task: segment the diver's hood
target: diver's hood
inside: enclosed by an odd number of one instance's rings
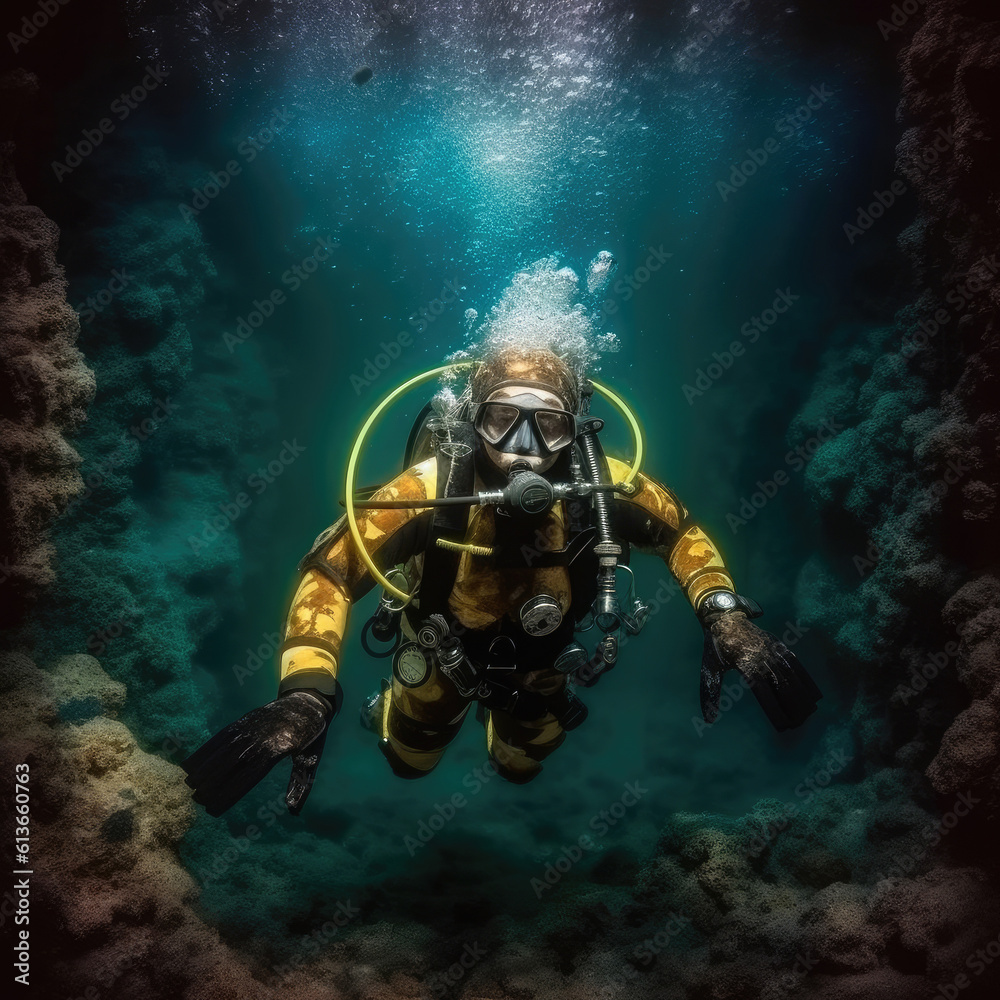
[[[578,411],[581,395],[579,378],[575,371],[562,359],[548,349],[513,346],[502,349],[480,362],[473,375],[470,384],[473,402],[482,402],[498,389],[511,385],[525,385],[546,389],[559,397],[567,410],[573,413]]]

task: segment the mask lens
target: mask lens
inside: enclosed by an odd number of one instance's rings
[[[536,425],[544,443],[552,451],[557,451],[567,446],[573,439],[571,416],[567,413],[547,410],[541,410],[536,413]]]
[[[501,442],[510,432],[520,417],[519,409],[515,406],[497,402],[482,403],[477,422],[477,428],[482,436],[491,444],[495,445]]]

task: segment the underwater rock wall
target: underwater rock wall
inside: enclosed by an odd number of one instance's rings
[[[943,621],[962,642],[953,673],[946,682],[968,702],[944,733],[927,773],[937,791],[946,797],[966,787],[980,790],[987,800],[982,818],[995,838],[1000,804],[1000,541],[997,531],[1000,482],[1000,352],[996,332],[1000,292],[1000,210],[994,189],[999,166],[1000,111],[994,98],[1000,81],[1000,29],[995,19],[984,20],[980,3],[930,5],[927,24],[916,35],[904,59],[904,112],[913,125],[904,139],[903,154],[927,148],[937,129],[954,130],[954,148],[938,169],[910,176],[926,208],[911,232],[912,253],[928,288],[917,306],[917,329],[907,331],[917,350],[913,362],[940,391],[940,424],[919,443],[917,455],[927,474],[950,487],[942,494],[942,552],[970,568],[960,587],[949,590]],[[987,853],[982,860],[995,870],[996,860]]]
[[[113,150],[96,150],[74,180],[82,203],[66,248],[83,325],[81,342],[97,376],[97,391],[88,423],[77,439],[86,487],[55,530],[61,576],[49,599],[51,620],[36,631],[37,652],[42,658],[80,649],[105,658],[111,674],[130,686],[125,718],[154,746],[170,739],[193,746],[205,731],[205,707],[192,679],[196,649],[235,607],[243,568],[239,534],[227,515],[271,424],[272,385],[252,342],[235,354],[223,344],[225,280],[219,277],[197,219],[182,217],[177,208],[202,170],[199,164],[179,162],[162,144],[155,124],[135,123]]]
[[[58,226],[38,208],[29,204],[14,171],[12,134],[18,112],[27,113],[37,89],[37,80],[24,72],[10,72],[0,79],[0,97],[4,111],[0,134],[0,255],[5,263],[0,273],[0,380],[6,388],[0,400],[0,512],[6,532],[0,547],[0,626],[8,628],[21,622],[31,600],[55,578],[54,549],[46,534],[73,497],[82,492],[81,458],[68,439],[84,422],[95,388],[94,377],[76,344],[80,323],[66,300],[67,282],[64,269],[56,258],[60,235]]]
[[[996,411],[997,351],[993,330],[997,304],[997,207],[986,178],[996,175],[996,111],[983,96],[996,72],[996,24],[980,20],[976,4],[929,4],[926,22],[917,29],[901,60],[904,71],[899,168],[920,199],[921,214],[900,240],[913,262],[918,298],[898,314],[894,328],[870,330],[864,340],[831,350],[810,404],[836,398],[839,412],[854,414],[852,426],[820,451],[808,472],[809,492],[838,551],[818,556],[802,574],[799,587],[812,616],[835,640],[837,662],[859,688],[856,731],[867,762],[925,771],[942,804],[964,790],[986,799],[956,837],[984,863],[995,863],[972,843],[995,828],[998,764],[996,699],[998,602],[996,522],[998,419]]]
[[[127,153],[90,159],[81,188],[86,204],[58,247],[77,288],[95,300],[77,313],[68,300],[69,283],[56,258],[60,229],[27,201],[13,169],[11,142],[0,145],[0,245],[3,304],[0,374],[13,391],[3,399],[3,510],[10,532],[2,595],[10,629],[0,663],[0,763],[8,775],[22,762],[31,772],[32,925],[37,952],[30,982],[37,995],[208,1000],[329,997],[331,980],[375,998],[417,991],[411,976],[399,991],[385,984],[420,966],[420,954],[393,937],[393,959],[386,964],[387,932],[376,925],[355,940],[326,950],[317,973],[296,971],[262,985],[246,956],[229,947],[199,913],[200,885],[179,858],[179,845],[196,817],[176,756],[205,735],[205,709],[192,684],[192,648],[226,614],[228,585],[242,563],[234,531],[205,540],[203,522],[246,474],[241,463],[270,424],[271,388],[252,343],[233,358],[222,342],[217,312],[207,302],[206,287],[218,280],[198,226],[178,217],[184,181],[198,178],[199,166],[170,164],[153,131],[134,130]],[[25,73],[4,80],[8,107],[27,100],[38,84]],[[266,885],[268,867],[285,843],[261,861],[258,877]],[[107,302],[100,293],[116,270],[121,277]],[[228,832],[218,829],[221,849],[233,846]],[[81,322],[87,360],[75,346]],[[99,652],[115,677],[83,649]],[[12,927],[5,908],[0,927]]]
[[[29,763],[32,801],[31,850],[35,871],[31,881],[31,926],[34,943],[59,943],[33,959],[30,988],[35,996],[169,1000],[267,1000],[279,996],[293,1000],[311,1000],[340,995],[362,995],[378,1000],[418,993],[416,980],[401,971],[415,969],[421,962],[415,940],[408,948],[394,935],[389,959],[388,928],[376,926],[363,936],[326,949],[322,960],[307,972],[291,964],[269,984],[197,914],[198,884],[178,858],[178,844],[194,820],[195,810],[181,768],[143,750],[118,715],[127,695],[124,685],[109,678],[95,658],[82,654],[60,657],[45,671],[20,652],[0,655],[0,729],[8,736],[0,753],[0,765],[11,774],[16,763]]]
[[[995,285],[985,277],[997,229],[993,44],[980,4],[931,2],[904,55],[902,162],[932,146],[938,129],[954,130],[954,144],[934,168],[909,173],[924,210],[905,238],[923,293],[893,327],[844,330],[788,436],[815,428],[831,405],[848,429],[815,453],[807,486],[831,544],[802,570],[798,591],[809,620],[831,636],[837,674],[860,691],[853,711],[803,773],[837,779],[797,807],[767,799],[740,820],[679,814],[663,829],[655,855],[641,863],[617,854],[550,894],[542,911],[518,924],[515,901],[496,876],[483,877],[485,902],[467,899],[484,852],[442,852],[448,871],[416,870],[406,883],[388,878],[374,890],[389,913],[403,894],[417,911],[459,915],[490,952],[449,986],[451,995],[488,998],[869,996],[929,999],[1000,926],[984,831],[995,829],[997,700],[996,439]],[[38,855],[49,862],[38,908],[66,940],[66,955],[45,972],[53,989],[99,988],[102,997],[420,996],[461,949],[460,935],[417,920],[360,925],[347,939],[280,957],[289,972],[279,984],[266,958],[239,953],[199,916],[197,883],[177,860],[181,837],[198,838],[180,769],[143,750],[179,729],[190,737],[204,729],[204,711],[191,685],[191,651],[220,621],[242,559],[235,531],[194,552],[187,540],[241,482],[240,453],[260,438],[271,390],[249,344],[237,370],[219,344],[210,291],[218,279],[203,234],[177,217],[178,184],[152,131],[134,141],[120,164],[94,159],[93,210],[75,229],[76,280],[97,290],[122,266],[137,279],[83,333],[99,389],[87,425],[74,441],[94,478],[56,534],[60,566],[84,566],[49,593],[42,644],[53,662],[43,671],[21,653],[4,663],[4,732],[19,731],[4,753],[52,777],[37,804]],[[15,525],[25,524],[9,562],[34,568],[4,584],[19,599],[53,577],[45,528],[82,488],[78,457],[61,436],[79,428],[95,384],[72,342],[77,326],[54,261],[56,227],[25,205],[7,168],[2,176],[19,225],[3,232],[3,254],[43,264],[3,274],[32,309],[41,355],[34,410],[4,438],[5,501]],[[245,918],[264,931],[286,918],[285,870],[296,858],[284,833],[243,872],[275,909]],[[128,619],[104,671],[91,656],[59,656],[89,646],[92,632]],[[293,846],[308,855],[321,839],[300,832]],[[340,847],[323,842],[322,867],[332,867]],[[158,425],[141,440],[129,430],[146,418]],[[101,203],[104,183],[116,191],[115,207]],[[309,914],[287,925],[309,933]],[[19,352],[24,327],[11,328]],[[177,408],[155,420],[164,401]]]

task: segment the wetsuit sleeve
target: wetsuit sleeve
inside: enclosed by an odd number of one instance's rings
[[[616,526],[623,539],[641,550],[653,552],[661,556],[695,609],[703,597],[713,590],[724,589],[735,592],[735,586],[720,552],[706,533],[691,521],[687,510],[673,492],[642,472],[634,479],[639,491],[630,498],[616,497]],[[629,470],[627,464],[608,456],[609,470],[614,481],[620,482]]]
[[[299,688],[314,688],[333,696],[352,604],[374,587],[374,580],[357,549],[345,515],[319,536],[298,567],[301,576],[287,615],[280,653],[280,693]],[[424,549],[433,512],[430,508],[357,510],[357,524],[367,552],[382,572]],[[435,459],[430,459],[409,469],[374,494],[372,499],[424,499],[436,497]]]

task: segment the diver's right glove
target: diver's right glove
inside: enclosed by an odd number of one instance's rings
[[[285,799],[289,811],[297,816],[308,797],[322,753],[328,725],[339,709],[342,698],[339,686],[333,700],[313,689],[298,689],[282,694],[274,701],[251,711],[219,732],[180,764],[188,775],[186,783],[195,790],[193,798],[205,807],[209,815],[220,816],[263,779],[280,760],[293,754],[293,767]]]
[[[701,673],[701,704],[704,720],[712,724],[718,716],[723,673],[733,668],[742,675],[776,730],[782,731],[799,726],[815,711],[822,694],[795,654],[771,634],[757,627],[749,619],[763,613],[754,601],[726,591],[718,591],[708,595],[698,608],[698,615],[705,632]]]

